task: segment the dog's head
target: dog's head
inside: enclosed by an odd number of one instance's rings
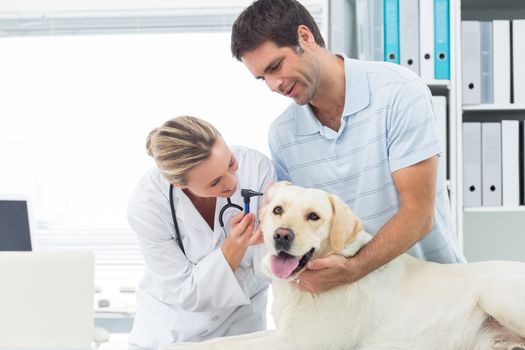
[[[268,195],[268,202],[261,210],[259,215],[265,243],[269,254],[271,272],[275,277],[288,280],[301,271],[310,259],[327,256],[331,254],[341,252],[345,246],[352,242],[362,229],[362,223],[344,202],[338,197],[317,189],[308,189],[292,185],[287,182],[279,182],[270,189]]]

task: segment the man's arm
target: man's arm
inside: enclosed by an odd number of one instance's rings
[[[354,257],[348,259],[337,255],[311,261],[308,265],[308,269],[301,273],[299,277],[301,284],[296,286],[313,293],[320,293],[340,285],[353,282],[361,278],[404,253],[413,245],[420,240],[430,231],[432,226],[436,191],[436,183],[438,164],[438,156],[433,157],[397,171],[392,174],[395,186],[400,197],[400,211],[386,223],[368,244],[363,247]]]

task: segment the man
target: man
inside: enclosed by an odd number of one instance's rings
[[[269,144],[279,180],[288,180],[300,186],[320,188],[340,196],[363,221],[366,231],[375,235],[372,241],[352,258],[337,256],[311,261],[307,269],[297,278],[298,287],[316,293],[357,280],[405,252],[422,259],[443,263],[463,262],[464,258],[457,250],[454,244],[449,202],[445,183],[444,166],[438,157],[441,151],[429,90],[421,79],[403,67],[389,63],[356,61],[327,51],[319,30],[310,13],[295,0],[258,0],[243,11],[233,25],[231,46],[233,55],[244,64],[256,78],[264,80],[271,90],[292,98],[295,102],[274,121],[269,130]]]

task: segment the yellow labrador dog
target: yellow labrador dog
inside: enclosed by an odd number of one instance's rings
[[[509,262],[493,262],[445,265],[421,261],[405,254],[356,282],[316,295],[293,288],[289,282],[302,270],[309,259],[336,254],[352,256],[372,238],[364,231],[361,222],[339,198],[317,189],[307,189],[280,182],[273,189],[270,201],[261,211],[261,223],[268,252],[263,264],[273,279],[274,302],[273,311],[277,326],[276,331],[263,331],[245,335],[221,338],[201,343],[186,343],[170,345],[164,349],[289,350],[392,350],[396,349],[425,350],[525,350],[525,264]]]

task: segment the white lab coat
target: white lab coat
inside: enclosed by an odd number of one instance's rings
[[[260,271],[260,262],[264,253],[263,244],[249,247],[238,269],[233,273],[224,257],[220,248],[225,238],[218,220],[219,211],[226,203],[226,199],[218,197],[213,232],[182,190],[174,188],[174,207],[186,255],[181,251],[174,237],[176,236],[169,203],[169,184],[155,167],[141,179],[131,198],[128,209],[128,221],[137,235],[146,266],[144,275],[137,292],[137,311],[133,328],[129,338],[129,349],[154,349],[170,343],[182,341],[198,341],[228,335],[235,335],[260,330],[266,327],[266,308],[268,281]],[[241,147],[230,147],[239,164],[237,172],[238,184],[237,191],[230,199],[242,207],[241,187],[263,192],[276,177],[271,161],[259,152]],[[230,218],[239,211],[229,209],[224,216],[225,229],[228,233]],[[251,197],[251,212],[258,213],[261,197]]]

